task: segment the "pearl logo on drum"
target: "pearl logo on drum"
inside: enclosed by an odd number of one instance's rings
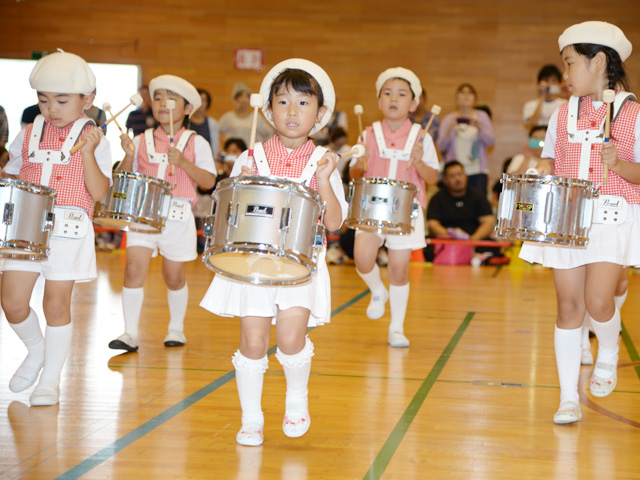
[[[258,205],[248,204],[246,210],[246,215],[249,216],[273,217],[274,207],[272,206]]]

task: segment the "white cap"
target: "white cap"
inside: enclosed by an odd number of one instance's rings
[[[151,80],[149,84],[149,90],[151,98],[153,99],[156,90],[163,89],[170,90],[182,96],[188,103],[193,105],[193,109],[189,117],[201,106],[202,100],[200,95],[194,86],[180,77],[166,74],[168,75],[161,75]]]
[[[625,61],[630,55],[632,51],[632,43],[627,39],[622,30],[615,25],[600,21],[588,21],[582,23],[573,25],[565,30],[558,40],[560,51],[570,45],[584,43],[600,45],[610,47],[618,53],[622,61]]]
[[[232,96],[232,100],[235,100],[240,93],[245,92],[249,94],[250,95],[252,94],[251,90],[245,83],[241,82],[236,82],[233,87]]]
[[[296,69],[304,71],[311,75],[318,83],[322,91],[324,100],[324,105],[328,108],[320,122],[317,122],[309,134],[312,135],[322,129],[330,120],[334,110],[336,99],[334,87],[328,75],[321,67],[314,63],[304,59],[293,58],[281,62],[274,66],[267,74],[263,80],[260,89],[260,93],[264,99],[264,103],[262,110],[265,117],[273,126],[274,124],[268,106],[270,92],[273,82],[279,74],[288,69]]]
[[[31,87],[37,91],[44,92],[71,94],[83,94],[88,95],[92,94],[96,86],[96,79],[94,74],[85,60],[75,54],[67,53],[60,49],[57,51],[39,59],[29,77]]]
[[[376,88],[377,96],[379,97],[382,87],[389,79],[398,78],[402,79],[408,82],[413,93],[415,100],[419,99],[422,92],[422,89],[420,81],[416,75],[412,71],[402,67],[397,67],[393,68],[390,68],[382,72],[378,77],[376,84]]]

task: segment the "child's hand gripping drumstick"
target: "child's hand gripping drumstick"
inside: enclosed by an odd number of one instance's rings
[[[358,104],[354,106],[354,112],[357,117],[358,123],[358,131],[359,139],[363,139],[363,129],[362,122],[363,106],[359,104]],[[363,158],[363,169],[365,172],[367,168],[366,163],[366,158]],[[354,155],[356,158],[360,156],[364,155],[364,153],[361,155]]]
[[[607,105],[605,121],[604,134],[604,142],[607,143],[610,141],[610,128],[611,106],[615,99],[615,90],[608,89],[603,92],[603,100]],[[607,185],[608,177],[608,164],[605,163],[603,173],[603,185]]]
[[[174,148],[174,132],[173,115],[173,111],[176,105],[175,100],[171,99],[167,99],[165,102],[165,106],[169,111],[170,133],[170,146]],[[171,163],[171,175],[175,175],[175,166]]]
[[[435,117],[439,115],[441,111],[441,107],[434,104],[431,109],[432,114],[428,121],[428,122],[424,129],[420,135],[419,142],[422,143],[424,139],[424,137],[428,132]],[[411,157],[407,165],[407,171],[411,167],[413,159]]]
[[[132,105],[138,107],[143,103],[143,99],[138,93],[130,97],[130,102],[123,108],[114,115],[100,126],[103,130],[110,122],[115,120],[117,116],[123,113],[128,107]],[[70,151],[72,155],[78,151],[83,147],[86,142],[82,141],[74,146]]]
[[[251,94],[250,99],[250,104],[254,109],[250,134],[250,139],[248,149],[248,159],[252,161],[254,160],[254,148],[257,128],[257,124],[259,112],[259,109],[263,107],[264,103],[264,97],[260,94]]]
[[[111,105],[108,103],[104,103],[102,107],[102,109],[108,113],[113,119],[114,122],[119,130],[121,134],[125,134],[125,133],[117,121],[115,117],[111,111]],[[135,151],[135,147],[133,144],[129,143],[128,145],[131,151],[133,152]]]
[[[340,153],[337,154],[339,158],[343,158],[351,155],[356,158],[362,157],[365,152],[364,146],[358,144],[354,145],[352,149],[346,152]],[[324,158],[317,162],[317,166],[321,166],[327,163],[327,160]]]

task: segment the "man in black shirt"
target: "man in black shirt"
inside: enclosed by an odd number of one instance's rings
[[[156,123],[151,107],[152,100],[150,96],[148,85],[141,85],[139,92],[143,99],[143,103],[136,109],[130,112],[126,121],[126,129],[132,129],[134,136],[143,133],[146,129],[155,127]]]

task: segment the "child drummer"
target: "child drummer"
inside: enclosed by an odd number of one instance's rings
[[[437,181],[438,169],[438,159],[431,136],[427,133],[420,142],[421,126],[410,121],[408,115],[417,108],[422,88],[419,80],[413,71],[399,67],[388,69],[381,73],[376,82],[376,88],[379,108],[382,112],[384,119],[365,129],[363,141],[366,149],[366,171],[363,158],[353,159],[350,168],[350,177],[380,177],[400,180],[417,186],[421,210],[413,225],[414,229],[410,235],[382,235],[358,229],[356,233],[354,256],[357,272],[371,291],[371,300],[366,311],[368,318],[376,319],[384,316],[386,300],[390,300],[391,316],[387,341],[393,347],[408,347],[410,342],[404,334],[404,323],[409,295],[409,266],[412,250],[425,248],[424,211],[426,204],[425,182],[431,184]],[[384,287],[376,261],[378,250],[385,243],[389,254],[387,270],[390,283],[389,291]]]
[[[28,355],[10,380],[9,387],[14,392],[24,391],[35,383],[41,370],[40,381],[29,398],[32,406],[56,405],[60,395],[59,385],[61,373],[72,341],[71,300],[74,283],[94,280],[97,275],[92,217],[94,202],[101,200],[106,194],[110,184],[112,159],[109,145],[102,132],[83,112],[92,106],[96,78],[85,60],[75,55],[60,50],[42,58],[37,62],[30,76],[30,84],[36,90],[41,114],[19,134],[10,147],[10,159],[4,170],[7,175],[18,176],[20,180],[47,186],[56,190],[55,212],[55,224],[63,225],[63,220],[75,223],[71,239],[66,232],[55,229],[50,239],[50,255],[43,261],[5,260],[1,296],[3,309],[10,325],[27,347]],[[29,304],[35,283],[40,274],[45,280],[43,307],[46,323],[44,338],[36,314]],[[78,141],[85,141],[83,147],[73,155],[69,152]]]
[[[133,140],[125,134],[120,136],[125,156],[118,170],[136,172],[165,180],[173,185],[171,208],[164,230],[160,234],[129,232],[127,236],[127,251],[124,283],[122,296],[125,332],[109,343],[109,348],[134,352],[138,350],[138,327],[144,296],[143,284],[147,274],[151,258],[160,253],[163,257],[162,273],[166,284],[170,319],[164,345],[168,347],[183,346],[186,342],[183,325],[188,302],[188,288],[185,277],[185,263],[197,259],[197,235],[192,207],[197,201],[195,184],[206,190],[214,187],[216,171],[211,149],[207,141],[193,131],[186,128],[189,116],[200,107],[201,97],[195,87],[182,78],[172,75],[162,75],[153,79],[149,84],[153,115],[160,126],[148,129]],[[174,107],[171,112],[168,107]]]
[[[598,340],[598,353],[590,384],[590,394],[600,397],[608,396],[617,384],[618,339],[621,322],[620,311],[614,298],[624,266],[640,264],[640,160],[637,140],[640,135],[640,106],[627,92],[628,84],[623,61],[631,55],[632,45],[619,28],[608,23],[590,21],[568,27],[559,38],[559,47],[565,67],[564,78],[572,94],[569,102],[559,107],[551,117],[542,154],[543,159],[537,166],[538,173],[593,181],[600,188],[587,248],[525,243],[521,251],[521,258],[553,268],[558,307],[554,339],[556,359],[560,386],[560,405],[552,420],[558,424],[574,423],[582,419],[578,389],[582,342],[581,327],[586,311],[592,320],[591,324]],[[607,107],[604,90],[614,90],[616,94],[612,106],[610,139],[604,139]],[[611,214],[612,208],[598,208],[605,203],[620,205],[620,216]],[[603,181],[608,167],[607,182]]]
[[[267,353],[270,340],[270,325],[274,322],[277,347],[276,357],[283,366],[287,384],[285,413],[282,428],[288,437],[300,437],[308,431],[310,424],[308,404],[308,383],[314,346],[306,335],[307,327],[320,325],[330,321],[330,280],[325,261],[325,249],[320,257],[317,270],[309,283],[293,286],[276,286],[254,285],[233,280],[217,273],[201,304],[206,309],[218,315],[240,317],[240,345],[232,360],[236,370],[236,379],[242,414],[242,426],[235,439],[241,445],[256,446],[262,444],[264,422],[261,401],[264,374],[268,367]],[[329,77],[318,65],[303,59],[289,59],[275,66],[263,80],[260,92],[265,100],[263,111],[267,119],[276,129],[276,134],[263,145],[256,144],[254,150],[255,164],[245,151],[236,161],[230,176],[245,175],[271,175],[305,183],[320,194],[325,204],[324,224],[329,232],[339,229],[348,211],[341,179],[336,167],[339,156],[315,145],[309,136],[323,128],[331,117],[335,104],[335,93]]]

